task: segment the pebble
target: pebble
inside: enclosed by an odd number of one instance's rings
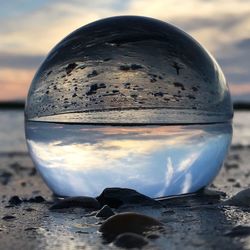
[[[227,171],[228,170],[235,169],[239,168],[239,165],[236,163],[225,163],[224,165]]]
[[[35,168],[34,167],[30,170],[29,175],[30,176],[35,176],[37,172]]]
[[[241,186],[242,185],[238,182],[234,184],[233,187],[235,187],[240,188]]]
[[[82,208],[98,209],[100,208],[100,204],[99,203],[95,198],[84,196],[80,196],[78,197],[74,197],[66,198],[57,202],[50,207],[50,210],[58,209],[71,208],[77,207]]]
[[[220,199],[221,197],[225,197],[226,195],[226,193],[221,191],[209,189],[208,188],[204,188],[206,189],[203,189],[199,192],[197,194],[202,196],[206,196],[210,198]]]
[[[131,64],[130,68],[133,70],[142,69],[143,67],[141,65],[137,64]]]
[[[37,203],[41,203],[46,201],[43,197],[39,195],[40,196],[35,196],[30,198],[24,201],[26,202]]]
[[[89,232],[87,232],[79,230],[80,231],[76,231],[75,233],[80,234],[89,234]]]
[[[99,217],[107,219],[108,218],[114,215],[114,213],[111,208],[107,205],[104,206],[100,209],[96,215],[96,217]]]
[[[87,76],[89,78],[94,77],[98,75],[98,72],[95,70],[93,70],[91,74],[90,72]]]
[[[67,74],[69,74],[74,70],[77,65],[76,63],[70,63],[70,65],[69,63],[65,69]]]
[[[229,199],[224,202],[225,205],[230,205],[235,206],[246,207],[250,206],[250,188],[248,188],[239,192],[235,195]]]
[[[118,247],[129,249],[134,248],[141,248],[149,243],[147,239],[146,240],[143,236],[133,233],[124,233],[117,236],[114,241],[114,245]]]
[[[233,229],[225,233],[224,235],[227,236],[233,237],[246,236],[250,235],[250,226],[244,226],[240,225],[233,228]]]
[[[0,175],[0,183],[3,185],[7,185],[10,181],[12,177],[12,173],[11,173],[7,171],[1,170]]]
[[[9,200],[9,204],[12,205],[16,205],[14,206],[19,205],[23,202],[22,201],[19,197],[20,196],[14,195],[16,196],[12,196]]]
[[[161,235],[157,234],[152,233],[147,235],[147,239],[155,240],[159,238],[160,236]]]
[[[108,242],[113,240],[114,238],[120,234],[129,232],[138,234],[142,234],[145,232],[150,231],[154,229],[164,229],[163,224],[154,218],[142,214],[131,212],[125,212],[127,213],[123,213],[117,214],[107,219],[101,226],[99,230],[103,235],[103,236]]]
[[[38,229],[35,227],[27,227],[29,228],[25,228],[24,231],[33,231]]]
[[[219,191],[209,189],[205,188],[195,193],[181,195],[169,198],[161,199],[158,200],[166,207],[177,207],[181,206],[181,207],[185,206],[193,208],[199,208],[201,204],[205,205],[209,204],[209,205],[213,204],[217,204],[220,200],[221,198],[226,196],[226,193]]]
[[[127,71],[130,70],[130,66],[128,65],[122,65],[118,68],[123,71]]]
[[[161,204],[157,201],[149,197],[139,193],[136,191],[132,189],[120,188],[107,188],[96,198],[102,206],[107,205],[111,207],[112,208],[117,208],[123,205],[129,205],[134,204],[148,206],[161,206]]]
[[[29,207],[23,210],[25,210],[25,211],[29,212],[36,211],[35,209]]]
[[[7,221],[10,220],[16,219],[16,217],[11,215],[6,215],[2,217],[2,219]]]

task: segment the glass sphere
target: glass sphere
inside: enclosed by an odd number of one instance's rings
[[[197,42],[186,33],[167,23],[151,18],[132,16],[120,16],[100,20],[79,28],[64,39],[51,51],[35,75],[30,88],[25,108],[26,138],[31,157],[42,176],[54,193],[61,196],[85,195],[96,196],[106,187],[118,187],[131,188],[152,197],[159,197],[194,192],[210,183],[216,175],[221,167],[231,141],[232,132],[231,121],[233,114],[230,94],[223,73],[213,57]]]

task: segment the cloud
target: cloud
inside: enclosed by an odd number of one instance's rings
[[[222,0],[212,1],[194,0],[178,2],[175,0],[156,0],[152,1],[148,0],[132,0],[128,1],[116,0],[98,0],[87,1],[73,0],[69,2],[65,0],[61,1],[57,0],[53,1],[24,1],[20,2],[16,0],[14,1],[4,2],[0,11],[0,20],[1,22],[0,33],[1,40],[0,45],[0,69],[4,67],[12,71],[14,76],[21,73],[15,69],[24,69],[24,71],[37,67],[40,63],[43,57],[64,37],[74,30],[88,23],[104,17],[119,15],[139,15],[148,16],[167,21],[183,29],[190,34],[208,49],[217,58],[223,69],[230,84],[246,84],[250,83],[250,77],[248,73],[250,66],[249,33],[250,35],[250,18],[249,1],[243,0]],[[19,96],[23,98],[26,95],[21,91]],[[22,83],[16,81],[15,86]],[[5,78],[6,83],[11,81]],[[0,81],[3,82],[3,76]]]
[[[216,4],[212,1],[205,2],[198,0],[194,0],[177,3],[175,0],[164,1],[160,0],[151,1],[147,0],[122,1],[109,0],[110,1],[94,1],[55,1],[40,5],[27,11],[20,11],[19,16],[9,19],[4,18],[1,20],[3,24],[0,33],[4,34],[1,40],[0,49],[2,48],[29,53],[46,53],[61,39],[74,30],[92,21],[102,18],[115,15],[142,15],[149,16],[170,22],[183,28],[192,34],[200,40],[208,44],[210,50],[215,44],[206,41],[209,35],[216,39],[224,41],[231,37],[231,40],[239,39],[243,36],[247,36],[249,33],[249,2],[245,1],[216,1]],[[222,31],[221,35],[214,37],[213,35],[218,31]],[[231,36],[232,31],[238,31]],[[195,9],[199,11],[192,11]]]
[[[32,9],[29,13],[21,12],[19,16],[15,18],[3,19],[1,20],[3,28],[0,32],[1,38],[0,51],[6,51],[10,53],[21,53],[19,52],[30,54],[47,54],[50,49],[63,38],[74,30],[90,22],[107,16],[114,15],[117,11],[111,9],[111,4],[115,1],[108,1],[105,5],[103,0],[98,3],[94,1],[90,4],[85,2],[76,1],[69,3],[65,1],[53,1],[36,9]]]
[[[234,84],[230,85],[230,89],[233,95],[237,96],[238,98],[241,95],[250,95],[250,84],[248,83],[243,84],[245,83],[241,84]]]
[[[28,88],[32,80],[35,70],[33,69],[15,69],[15,70],[8,68],[0,68],[0,85],[1,89],[0,94],[0,100],[6,101],[11,100],[17,100],[24,99],[28,91]]]
[[[1,57],[0,63],[0,67],[6,68],[25,69],[36,69],[41,63],[44,58],[44,56],[42,55],[34,55],[22,54],[24,55],[16,54],[11,54],[3,52],[2,54],[0,51],[0,59]]]

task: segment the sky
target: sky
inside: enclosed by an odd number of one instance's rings
[[[186,31],[209,50],[219,63],[226,77],[234,100],[250,101],[250,4],[250,0],[191,0],[187,1],[167,0],[93,0],[89,1],[83,0],[52,0],[16,0],[8,1],[0,0],[1,5],[0,12],[0,95],[0,101],[19,100],[25,100],[29,86],[36,71],[50,50],[62,39],[74,30],[91,22],[106,17],[120,15],[138,15],[151,17],[168,22]]]

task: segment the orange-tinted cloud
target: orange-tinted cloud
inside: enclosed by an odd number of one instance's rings
[[[232,84],[228,87],[230,87],[231,94],[234,95],[245,95],[250,94],[250,83],[244,83],[246,84],[242,83],[244,84]]]
[[[0,100],[4,101],[13,100],[18,100],[26,98],[29,86],[32,80],[34,74],[34,70],[32,69],[27,70],[23,69],[2,68],[0,70],[0,85],[1,89],[0,94]]]

